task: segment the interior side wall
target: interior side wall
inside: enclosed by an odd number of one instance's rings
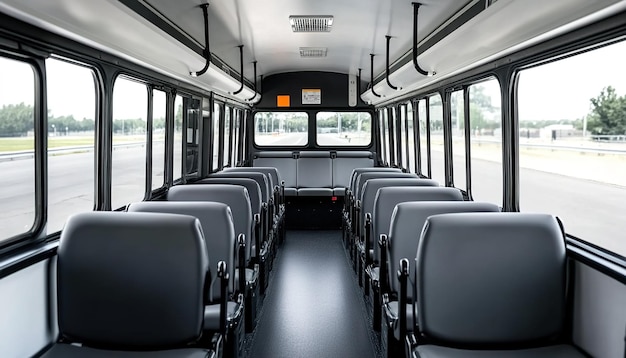
[[[575,343],[582,348],[593,357],[623,357],[625,353],[626,319],[626,285],[582,263],[576,263],[575,299],[574,308],[574,330],[573,335]]]
[[[56,309],[56,258],[43,261],[0,279],[0,357],[29,357],[35,354],[47,345],[56,339],[58,332]]]

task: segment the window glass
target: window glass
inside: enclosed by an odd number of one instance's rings
[[[221,107],[218,103],[214,103],[212,118],[213,133],[212,158],[212,163],[211,167],[213,171],[219,170],[219,148],[220,150],[219,144],[220,136],[219,125],[220,119]]]
[[[246,158],[247,148],[246,146],[247,136],[246,124],[249,119],[249,111],[242,111],[241,114],[241,127],[240,131],[241,135],[241,143],[240,148],[239,161],[243,162]]]
[[[386,110],[382,109],[378,111],[378,118],[379,126],[378,124],[379,136],[380,156],[383,162],[387,161],[386,160],[386,150],[384,136],[384,125],[385,111]]]
[[[415,138],[414,115],[414,111],[412,103],[408,102],[406,106],[407,108],[407,164],[410,172],[415,173],[417,172],[416,161],[416,151]]]
[[[254,118],[254,143],[259,146],[304,146],[308,144],[308,114],[305,112],[256,112]]]
[[[626,257],[626,222],[624,218],[626,194],[626,68],[623,62],[626,51],[626,42],[621,42],[564,59],[521,71],[519,76],[518,97],[519,108],[520,210],[527,212],[546,212],[556,215],[562,220],[567,233],[617,253]],[[579,69],[594,68],[591,72]]]
[[[464,103],[463,92],[461,89],[460,91],[456,91],[451,94],[451,131],[453,163],[453,176],[454,186],[461,189],[466,190],[466,157],[465,144],[466,146],[464,119]]]
[[[160,188],[164,185],[165,163],[166,152],[165,135],[166,111],[166,96],[165,92],[158,90],[153,90],[153,123],[152,146],[152,189]]]
[[[48,216],[47,232],[51,233],[61,230],[67,218],[74,213],[94,210],[95,132],[96,94],[93,72],[89,68],[56,59],[48,58],[46,62],[48,115]]]
[[[443,121],[443,109],[441,96],[438,94],[430,97],[429,105],[430,123],[431,164],[432,178],[440,183],[440,185],[445,185],[445,167]]]
[[[503,166],[502,161],[501,98],[499,82],[495,79],[491,79],[469,87],[470,107],[470,114],[469,123],[471,130],[471,170],[472,180],[471,195],[474,200],[491,202],[503,206]]]
[[[392,165],[391,160],[391,146],[389,143],[389,111],[386,107],[383,111],[383,146],[384,150],[383,151],[385,163],[391,166]]]
[[[368,146],[371,142],[371,115],[366,112],[318,112],[316,115],[316,140],[318,145],[323,146]]]
[[[398,150],[399,156],[398,160],[397,160],[402,168],[408,168],[407,160],[408,156],[407,149],[407,138],[406,115],[406,111],[407,109],[405,105],[398,106],[399,116],[399,122],[400,130],[398,142]]]
[[[238,161],[239,143],[240,116],[241,111],[238,109],[234,109],[233,116],[233,131],[232,129],[233,142],[231,151],[232,155],[231,160],[231,166],[237,166]]]
[[[174,144],[173,157],[173,180],[176,181],[182,177],[183,146],[183,111],[185,110],[183,107],[183,97],[179,95],[176,95],[174,105],[174,139],[173,146]]]
[[[147,127],[147,89],[146,85],[124,77],[118,77],[114,83],[113,98],[113,140],[112,163],[112,182],[111,193],[112,209],[117,209],[129,203],[143,200],[146,192],[145,188]]]
[[[0,241],[25,232],[32,228],[35,218],[35,170],[34,153],[35,139],[34,134],[35,74],[32,67],[25,63],[0,57],[0,157],[7,160],[0,160],[0,216]]]
[[[230,160],[231,156],[231,143],[232,145],[231,138],[231,120],[232,108],[225,106],[224,128],[223,135],[224,140],[223,145],[223,166],[225,167],[231,165]]]
[[[428,157],[428,130],[426,101],[421,99],[418,103],[419,135],[420,153],[419,153],[421,161],[421,168],[418,169],[420,173],[425,176],[430,177],[430,163]]]

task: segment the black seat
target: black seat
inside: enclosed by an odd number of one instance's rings
[[[402,349],[407,333],[414,330],[414,319],[412,304],[414,295],[411,286],[402,290],[401,283],[397,275],[399,263],[403,258],[413,257],[417,251],[420,240],[420,234],[427,218],[432,215],[448,213],[471,212],[499,212],[499,206],[490,203],[443,200],[455,198],[459,200],[460,194],[459,189],[451,188],[429,188],[429,193],[421,193],[423,198],[430,201],[419,201],[403,202],[396,205],[392,213],[388,231],[388,235],[382,234],[379,241],[381,247],[380,286],[381,301],[384,309],[383,336],[388,351],[395,353]],[[392,189],[391,197],[396,196]],[[392,188],[380,189],[387,190]]]
[[[200,338],[203,322],[205,284],[209,263],[200,223],[195,217],[181,215],[148,213],[90,212],[75,215],[69,218],[62,232],[58,250],[57,285],[58,322],[60,338],[42,357],[107,357],[111,356],[142,357],[153,354],[163,357],[209,357],[212,353],[206,349],[188,347]]]
[[[431,216],[426,222],[417,251],[413,276],[416,283],[416,309],[420,340],[428,344],[418,345],[414,352],[414,357],[585,357],[569,343],[571,339],[566,331],[567,302],[566,279],[566,254],[564,233],[556,219],[551,215],[518,213],[467,213]]]

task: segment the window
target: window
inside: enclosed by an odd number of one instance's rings
[[[441,185],[445,185],[445,167],[444,144],[443,121],[443,109],[441,96],[438,94],[430,97],[429,106],[428,106],[430,121],[430,139],[431,161],[431,167],[432,179],[438,181]]]
[[[306,146],[308,143],[308,114],[304,112],[256,112],[254,118],[254,143],[259,146]]]
[[[114,83],[113,98],[113,138],[111,204],[113,210],[129,203],[143,200],[145,196],[146,170],[147,118],[147,85],[125,77],[118,77]]]
[[[212,171],[217,171],[219,168],[219,152],[220,148],[219,144],[220,138],[220,133],[219,129],[221,108],[220,104],[214,102],[212,117],[213,136],[212,141],[213,141],[212,150],[212,162],[211,167]]]
[[[183,97],[179,95],[176,95],[174,105],[174,139],[173,146],[174,144],[173,156],[173,180],[175,181],[183,177],[182,168],[182,162],[185,158],[183,153],[183,130],[184,126],[183,119],[184,104]]]
[[[621,42],[522,71],[519,76],[518,97],[519,110],[520,210],[527,212],[545,212],[555,214],[562,220],[567,233],[622,255],[626,256],[624,205],[626,201],[626,80],[626,69],[623,64],[626,42]],[[594,68],[593,72],[579,70],[583,68]]]
[[[407,157],[408,159],[407,146],[407,137],[406,114],[406,105],[400,105],[397,109],[399,112],[399,122],[400,123],[396,122],[400,129],[398,143],[398,159],[397,161],[400,167],[404,168],[408,168]]]
[[[428,127],[429,129],[428,122],[426,100],[419,100],[418,105],[419,136],[419,140],[420,152],[419,154],[421,162],[421,167],[418,172],[427,177],[431,177],[431,170],[430,163],[428,155],[429,148],[428,144],[429,138]]]
[[[472,180],[471,195],[474,200],[491,202],[503,206],[503,167],[502,160],[501,99],[499,82],[494,78],[483,82],[475,84],[469,87],[470,111],[469,123],[471,130],[470,142],[471,146],[471,176]]]
[[[416,136],[414,122],[414,110],[412,102],[407,102],[406,106],[407,108],[407,157],[408,167],[411,173],[417,173],[416,154],[416,141],[415,143]]]
[[[35,106],[35,74],[33,68],[25,63],[0,57],[0,157],[8,160],[0,160],[0,207],[0,241],[28,231],[33,227],[35,219],[35,166],[34,155],[35,139],[34,134]]]
[[[232,137],[231,132],[232,134],[231,122],[232,108],[226,105],[225,110],[224,123],[223,136],[224,140],[223,145],[223,167],[232,166],[230,161],[231,157],[232,143]]]
[[[319,146],[368,146],[371,142],[371,115],[366,112],[318,112],[316,115],[316,141]]]
[[[231,166],[237,166],[238,162],[239,147],[239,143],[240,137],[239,138],[240,122],[240,117],[241,109],[234,109],[233,116],[233,130],[232,128],[233,144],[231,150],[232,157],[231,158]]]
[[[47,231],[51,233],[61,230],[67,218],[74,213],[94,210],[95,132],[96,96],[93,71],[88,68],[61,60],[50,58],[46,60],[48,117],[48,170],[47,174],[48,186],[48,208]]]
[[[382,110],[382,125],[381,123],[382,130],[383,152],[383,160],[386,164],[390,166],[392,165],[391,160],[391,147],[389,144],[389,110],[386,108]]]
[[[156,189],[162,187],[165,182],[165,166],[166,148],[165,135],[166,113],[166,93],[159,90],[153,90],[153,123],[152,146],[152,189]]]
[[[452,149],[453,178],[454,186],[467,191],[466,178],[466,152],[465,147],[466,143],[465,134],[464,105],[464,99],[463,92],[461,89],[460,91],[456,91],[451,94],[451,127]]]

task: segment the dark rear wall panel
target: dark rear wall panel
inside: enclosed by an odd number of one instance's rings
[[[353,107],[348,107],[348,75],[344,74],[327,72],[295,72],[272,75],[264,79],[261,85],[262,100],[254,107],[264,109],[277,108],[277,95],[290,95],[290,109],[297,109],[334,108],[337,109],[369,109],[374,108],[361,101],[360,97],[357,98],[357,106]],[[302,105],[302,89],[321,89],[321,104],[317,105]],[[360,95],[362,86],[356,91]]]

